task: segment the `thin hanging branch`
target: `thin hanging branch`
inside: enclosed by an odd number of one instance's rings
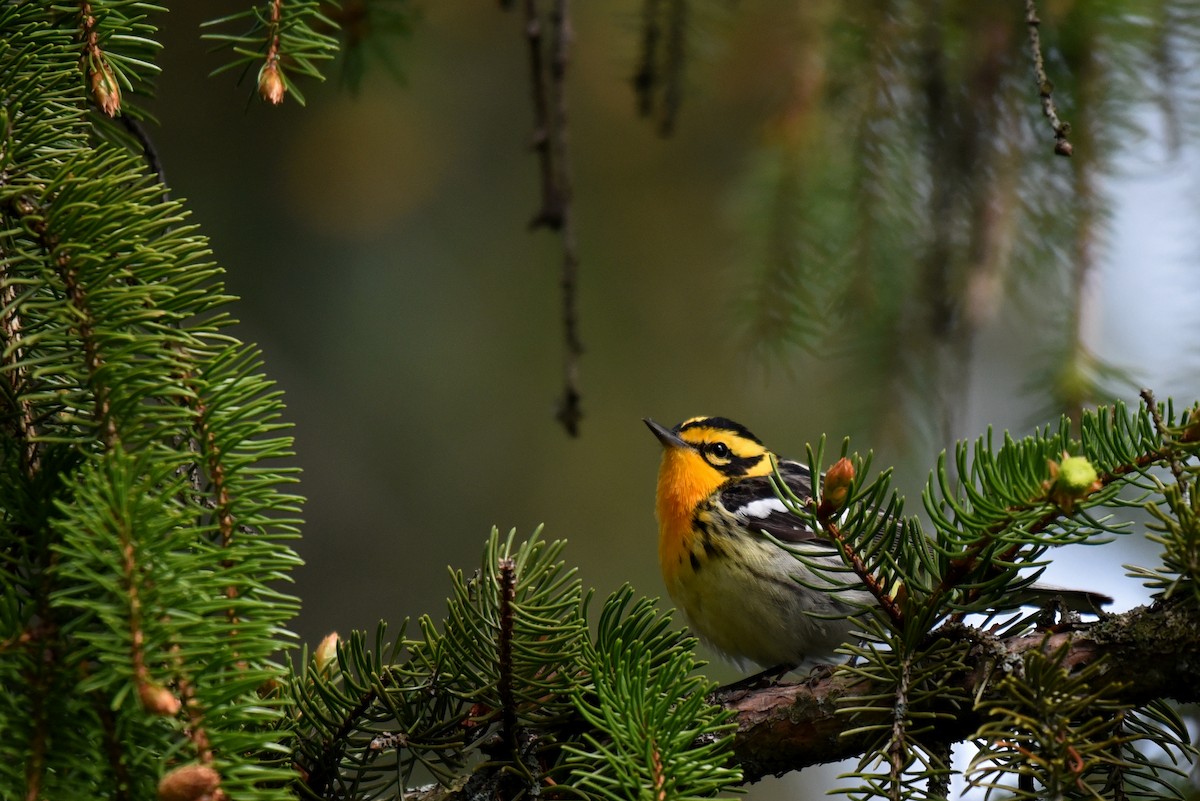
[[[557,411],[557,418],[571,436],[577,436],[582,415],[580,391],[578,387],[579,361],[583,348],[579,333],[577,291],[579,261],[577,251],[572,200],[573,192],[571,184],[567,143],[567,112],[565,78],[571,40],[568,0],[555,0],[552,18],[554,33],[554,55],[551,66],[551,92],[553,99],[552,147],[558,179],[558,186],[561,208],[563,259],[561,277],[565,354],[564,359],[564,385]]]
[[[670,0],[668,11],[667,38],[665,43],[664,63],[665,82],[663,90],[658,126],[660,135],[666,137],[673,133],[683,95],[683,78],[687,53],[686,48],[686,31],[688,8],[687,0]]]
[[[655,119],[659,136],[668,137],[673,133],[683,94],[683,78],[687,57],[687,24],[689,8],[687,0],[643,0],[638,64],[631,81],[635,93],[638,115]]]
[[[579,329],[577,292],[579,263],[573,217],[572,190],[569,163],[565,79],[569,58],[571,36],[568,0],[555,0],[550,16],[552,35],[550,58],[546,57],[542,20],[536,0],[525,0],[525,34],[528,42],[534,119],[532,146],[538,160],[541,185],[541,207],[530,223],[531,230],[544,227],[559,233],[563,256],[560,275],[564,345],[564,388],[557,407],[556,417],[571,436],[578,436],[582,413],[579,385],[579,360],[583,352]]]
[[[543,27],[536,0],[525,0],[525,33],[528,45],[534,124],[531,146],[537,158],[541,188],[541,207],[530,223],[531,230],[544,226],[554,230],[560,230],[562,223],[562,203],[551,143],[550,102],[548,98],[548,72],[543,52]]]
[[[636,101],[638,114],[645,118],[652,114],[654,106],[654,95],[658,80],[657,58],[658,44],[662,34],[659,25],[659,0],[643,0],[641,42],[638,65],[632,80]]]
[[[1055,137],[1054,154],[1069,157],[1073,154],[1073,147],[1067,138],[1070,131],[1070,124],[1060,119],[1053,98],[1053,85],[1046,72],[1039,28],[1041,23],[1037,14],[1036,0],[1025,0],[1026,20],[1036,79],[1044,114],[1050,123]]]

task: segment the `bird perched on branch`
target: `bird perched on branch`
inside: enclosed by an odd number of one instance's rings
[[[664,446],[657,487],[656,509],[659,526],[659,561],[669,595],[685,613],[697,634],[720,652],[739,662],[751,661],[765,667],[800,664],[815,658],[824,658],[849,639],[854,626],[853,616],[873,601],[866,589],[834,592],[835,587],[857,580],[846,573],[817,574],[761,533],[765,531],[780,541],[811,550],[813,557],[838,570],[844,565],[834,550],[785,508],[772,486],[773,465],[770,451],[746,427],[723,417],[695,417],[669,429],[647,418],[646,424]],[[778,459],[779,474],[798,498],[812,496],[812,477],[807,466],[794,461]],[[804,585],[829,586],[825,591]]]
[[[857,618],[877,602],[857,574],[849,570],[831,542],[786,508],[773,483],[775,471],[794,495],[805,500],[813,495],[813,475],[805,464],[775,457],[747,427],[723,417],[693,417],[669,429],[649,419],[644,421],[664,447],[657,483],[656,510],[659,527],[659,561],[668,593],[688,618],[694,631],[712,647],[739,663],[752,662],[765,667],[794,667],[831,657],[837,647],[852,639]],[[1020,603],[1035,603],[1066,596],[1069,605],[1089,611],[1110,600],[1100,594],[1038,586],[1027,588]]]

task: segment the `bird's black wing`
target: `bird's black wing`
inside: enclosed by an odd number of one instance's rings
[[[741,479],[720,490],[720,500],[725,509],[736,516],[752,531],[764,531],[782,542],[797,543],[825,539],[821,533],[813,531],[788,509],[776,494],[771,475]],[[792,493],[803,500],[812,496],[812,478],[808,467],[795,461],[779,461],[779,473]]]

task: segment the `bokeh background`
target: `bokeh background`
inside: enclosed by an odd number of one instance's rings
[[[580,273],[582,432],[572,440],[553,419],[562,361],[557,238],[526,228],[539,203],[523,20],[493,3],[424,3],[411,35],[382,43],[403,78],[371,62],[356,93],[339,82],[336,63],[326,84],[302,83],[308,105],[265,106],[236,72],[207,77],[230,57],[200,39],[200,22],[246,6],[245,2],[177,3],[161,20],[166,45],[152,128],[172,193],[186,199],[241,302],[239,335],[263,349],[267,371],[285,391],[308,503],[295,590],[304,603],[296,628],[304,640],[443,610],[447,565],[472,570],[491,526],[569,540],[566,556],[602,597],[627,581],[643,594],[661,596],[652,505],[659,446],[640,421],[648,415],[669,425],[696,414],[721,414],[744,422],[778,452],[798,456],[822,434],[874,452],[914,503],[939,451],[987,429],[1023,434],[1077,404],[1110,397],[1136,398],[1139,385],[1187,404],[1200,397],[1198,293],[1197,5],[1190,0],[1141,4],[1055,0],[1045,4],[1043,34],[1063,116],[1075,123],[1076,160],[1055,157],[1032,77],[1020,3],[943,2],[930,22],[913,21],[915,3],[690,3],[683,104],[669,139],[636,114],[630,79],[637,65],[642,3],[574,3],[568,110]],[[1120,564],[1155,557],[1136,531],[1120,545],[1069,553],[1051,569],[1051,579],[1106,590],[1125,608],[1145,598]],[[956,260],[943,290],[933,290],[911,270],[945,223]],[[945,123],[927,117],[932,88],[916,71],[935,50],[944,61]],[[972,257],[973,221],[989,210],[1010,215]],[[926,213],[941,169],[952,182],[940,222]],[[920,323],[941,299],[949,303],[947,334]],[[754,310],[791,296],[791,311],[764,323]],[[808,771],[753,795],[825,782]],[[872,300],[848,290],[845,275],[877,281]],[[886,103],[862,114],[863,76]],[[735,679],[736,669],[714,664],[714,678]],[[867,243],[870,226],[891,226]]]

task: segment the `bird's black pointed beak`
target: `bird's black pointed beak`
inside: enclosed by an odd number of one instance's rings
[[[651,431],[657,437],[664,447],[673,448],[684,448],[691,447],[690,444],[683,440],[675,433],[671,430],[648,418],[644,418],[644,422]]]

